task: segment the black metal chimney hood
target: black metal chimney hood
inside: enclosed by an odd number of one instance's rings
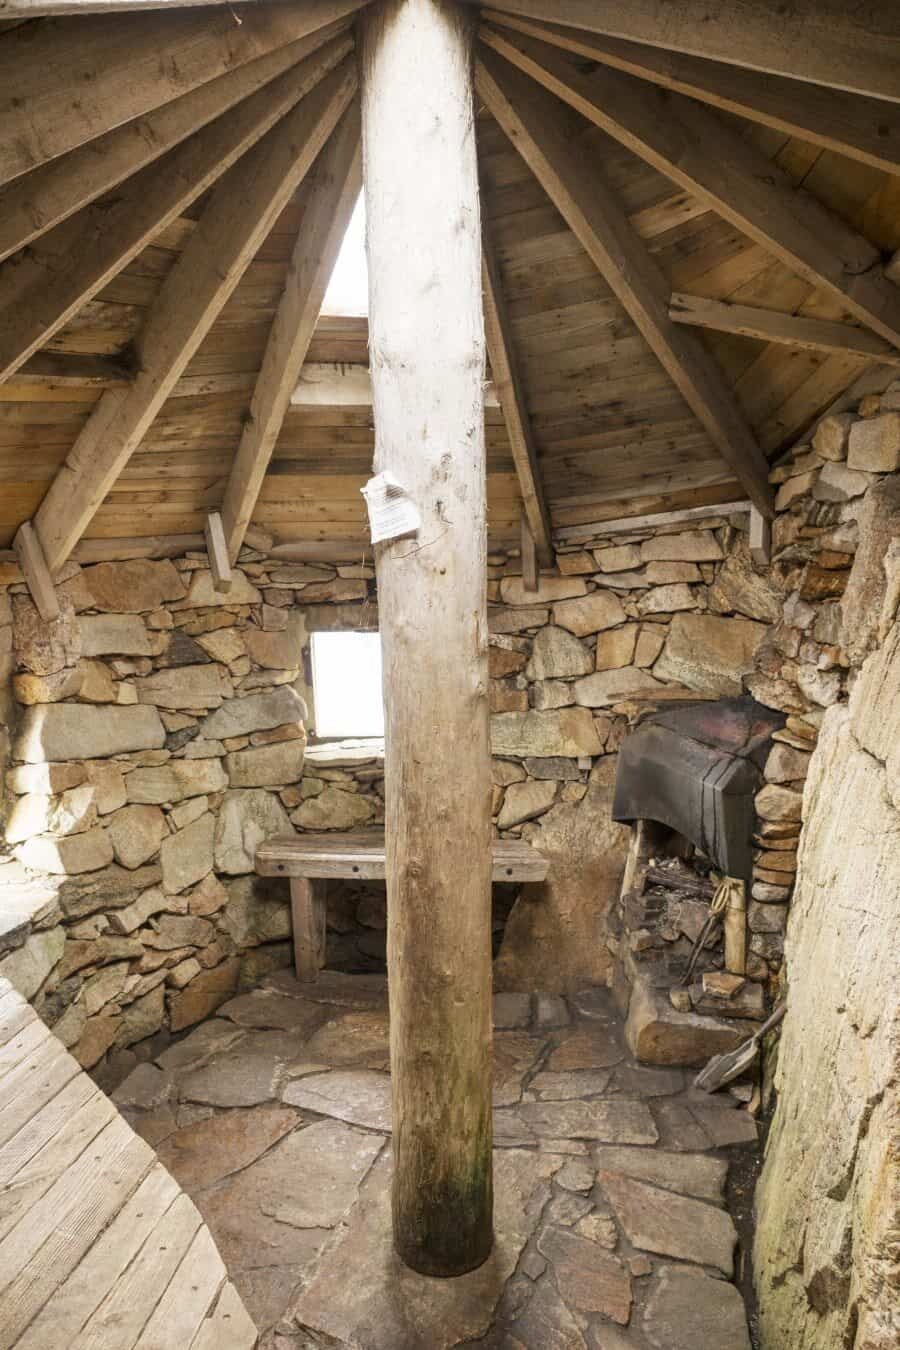
[[[648,715],[620,747],[612,815],[616,822],[631,823],[641,818],[657,821],[680,833],[711,859],[720,870],[751,885],[753,862],[753,836],[756,818],[754,798],[763,784],[763,770],[773,732],[784,726],[785,715],[767,708],[748,696],[715,701],[678,704]]]

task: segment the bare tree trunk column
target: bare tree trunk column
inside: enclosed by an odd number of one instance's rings
[[[490,907],[491,855],[486,603],[485,455],[483,411],[484,348],[479,207],[471,72],[472,29],[454,0],[389,0],[366,19],[363,49],[363,115],[370,302],[370,354],[376,435],[375,470],[392,472],[410,492],[423,517],[419,537],[378,545],[376,553],[386,712],[386,823],[394,1172],[394,1244],[405,1263],[425,1274],[453,1277],[485,1261],[492,1247],[491,1006]]]

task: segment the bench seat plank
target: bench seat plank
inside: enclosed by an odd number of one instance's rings
[[[369,831],[352,833],[310,833],[274,837],[260,844],[256,853],[256,870],[260,875],[320,879],[333,878],[382,880],[386,877],[384,836],[382,832]],[[494,840],[492,847],[494,882],[520,882],[545,880],[549,862],[523,840]]]

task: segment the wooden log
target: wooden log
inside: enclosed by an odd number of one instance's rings
[[[386,702],[386,822],[394,1167],[393,1194],[394,1243],[403,1261],[422,1274],[457,1276],[484,1263],[492,1247],[491,998],[490,901],[491,856],[486,599],[486,475],[483,419],[484,335],[480,281],[481,251],[471,66],[471,33],[466,16],[452,0],[389,0],[366,16],[362,58],[364,153],[369,265],[371,361],[376,429],[375,471],[390,471],[402,482],[422,515],[419,536],[376,546]]]

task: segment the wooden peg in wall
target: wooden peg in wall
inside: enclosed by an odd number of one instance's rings
[[[222,519],[220,512],[208,512],[204,530],[214,590],[219,593],[224,593],[230,590],[232,583],[232,572]]]
[[[60,612],[59,602],[38,536],[30,522],[24,522],[19,528],[13,541],[13,549],[33,600],[42,619],[47,623],[58,619]]]
[[[521,516],[521,554],[523,585],[524,591],[537,592],[539,585],[538,563],[535,540],[523,508]]]
[[[749,523],[749,545],[752,561],[758,566],[766,566],[771,560],[771,522],[755,507],[751,505]]]

